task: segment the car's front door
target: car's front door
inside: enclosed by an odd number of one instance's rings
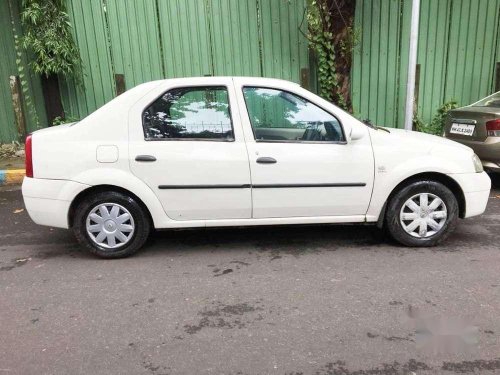
[[[373,185],[374,163],[373,154],[367,130],[365,136],[353,142],[348,142],[341,122],[338,117],[301,95],[315,96],[297,87],[298,94],[291,88],[281,89],[277,87],[259,87],[244,79],[235,79],[240,107],[246,108],[248,116],[242,116],[242,122],[245,128],[252,180],[253,218],[270,218],[335,216],[356,217],[361,220],[366,213],[370,201]]]
[[[247,153],[236,106],[234,87],[230,78],[206,79],[201,78],[196,81],[196,85],[187,85],[181,81],[177,81],[180,85],[161,87],[153,100],[145,98],[131,111],[129,128],[130,138],[129,148],[131,169],[135,175],[144,181],[158,196],[168,217],[175,220],[239,219],[251,217],[251,200],[250,175]]]

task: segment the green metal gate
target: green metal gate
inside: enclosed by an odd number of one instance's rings
[[[495,91],[495,68],[500,60],[499,38],[499,16],[500,0],[421,0],[417,66],[417,74],[418,90],[415,94],[418,114],[424,121],[430,121],[439,106],[448,101],[455,100],[461,105],[469,104]],[[408,57],[408,48],[411,8],[411,0],[357,0],[355,19],[355,27],[362,29],[361,44],[355,49],[352,74],[352,92],[354,113],[361,117],[371,119],[374,123],[394,127],[403,127]]]
[[[126,88],[155,79],[190,76],[219,75],[241,75],[275,77],[300,82],[302,69],[309,67],[307,42],[299,30],[306,5],[306,0],[112,0],[68,0],[68,10],[74,29],[75,38],[83,59],[84,81],[80,87],[73,82],[62,82],[61,87],[63,103],[67,116],[81,118],[116,96],[116,78],[124,79]]]

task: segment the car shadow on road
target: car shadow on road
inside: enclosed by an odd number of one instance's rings
[[[282,254],[298,256],[319,252],[356,248],[360,250],[372,250],[377,248],[404,249],[393,242],[374,226],[362,225],[295,225],[290,226],[237,227],[233,228],[217,228],[159,231],[152,235],[144,254],[176,253],[177,251],[183,254],[200,251],[213,251],[250,252],[268,253],[271,257],[276,257]]]
[[[253,253],[269,256],[270,259],[278,259],[284,255],[298,257],[318,253],[338,251],[350,251],[363,252],[372,251],[389,253],[396,256],[401,256],[414,252],[459,252],[482,245],[490,246],[500,239],[494,234],[485,236],[485,227],[477,222],[473,225],[460,221],[457,229],[443,244],[430,248],[410,248],[399,245],[375,225],[302,225],[280,226],[206,228],[198,229],[166,230],[153,232],[144,248],[133,257],[156,257],[194,255],[202,253],[222,252],[230,252],[234,255]],[[93,256],[76,243],[70,234],[61,230],[59,234],[65,241],[38,252],[35,257],[45,259],[56,258],[93,259]],[[476,227],[482,228],[479,232]]]

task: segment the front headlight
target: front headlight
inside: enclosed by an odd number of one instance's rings
[[[474,153],[472,159],[476,173],[479,173],[484,171],[483,166],[481,161],[479,157],[475,154]]]

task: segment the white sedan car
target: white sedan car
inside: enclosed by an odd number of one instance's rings
[[[26,141],[26,175],[22,188],[25,204],[31,218],[36,224],[72,229],[80,242],[94,254],[107,258],[128,257],[142,247],[153,229],[263,225],[330,223],[371,223],[385,229],[399,243],[409,246],[434,246],[444,239],[453,231],[458,219],[482,214],[487,204],[491,183],[479,160],[470,148],[442,138],[403,130],[369,127],[334,105],[293,83],[275,79],[230,77],[194,78],[162,80],[139,85],[116,98],[79,122],[36,131]]]

